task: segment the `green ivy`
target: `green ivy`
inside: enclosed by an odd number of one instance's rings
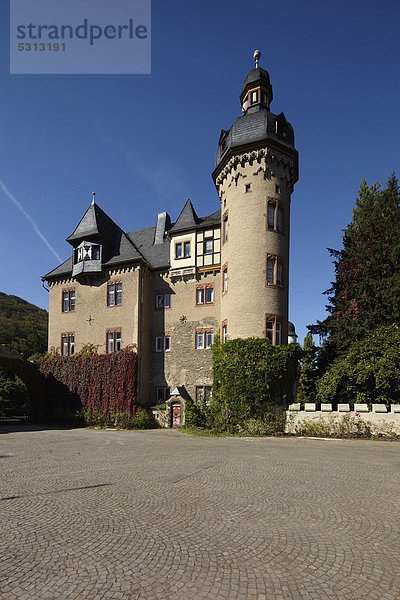
[[[217,340],[213,346],[213,399],[205,414],[207,425],[218,430],[229,431],[246,430],[246,422],[250,429],[262,433],[284,427],[283,410],[292,400],[293,388],[296,378],[298,361],[301,351],[300,346],[293,344],[281,346],[272,346],[269,340],[260,338],[237,339],[229,340],[222,344]]]

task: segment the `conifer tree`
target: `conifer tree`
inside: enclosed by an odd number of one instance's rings
[[[354,208],[352,221],[344,231],[342,250],[329,250],[334,260],[336,278],[328,292],[330,303],[327,307],[329,315],[325,320],[309,327],[312,333],[321,335],[327,340],[321,353],[322,362],[329,363],[348,349],[353,342],[361,339],[370,331],[382,325],[400,324],[400,199],[398,181],[393,173],[384,190],[377,184],[370,187],[363,181]]]
[[[304,343],[301,360],[300,360],[299,375],[296,388],[297,402],[315,402],[316,391],[317,369],[315,359],[316,359],[317,349],[313,342],[312,334],[309,332],[304,339]]]

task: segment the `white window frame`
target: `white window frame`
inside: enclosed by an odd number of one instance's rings
[[[201,350],[205,349],[204,338],[204,332],[196,332],[196,338],[195,347],[196,349]]]
[[[64,356],[72,356],[74,353],[74,334],[68,333],[66,334],[62,334],[61,337],[61,355]]]
[[[107,331],[107,353],[117,352],[121,350],[121,345],[122,339],[121,330],[117,330],[113,331]]]
[[[204,255],[212,255],[214,251],[214,241],[212,237],[208,237],[204,239]],[[209,247],[209,248],[207,247],[208,245]]]
[[[206,331],[205,334],[205,349],[210,349],[214,341],[214,332],[212,331]]]
[[[161,336],[156,336],[155,341],[155,351],[159,353],[164,352],[170,352],[171,350],[171,335],[167,334],[169,335]]]

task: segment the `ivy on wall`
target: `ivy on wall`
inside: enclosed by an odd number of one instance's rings
[[[209,421],[212,427],[223,430],[237,429],[250,420],[254,419],[263,421],[273,419],[275,414],[282,412],[293,399],[293,388],[296,378],[298,361],[300,354],[300,347],[295,344],[280,346],[272,346],[268,339],[255,338],[227,340],[224,344],[219,343],[218,335],[216,341],[213,345],[213,397],[209,410]]]
[[[40,366],[40,371],[47,377],[51,376],[68,388],[69,392],[78,396],[85,411],[98,412],[109,416],[116,413],[135,415],[138,410],[137,399],[137,353],[127,348],[119,352],[104,354],[93,353],[88,355],[78,355],[70,357],[54,356],[46,356]]]

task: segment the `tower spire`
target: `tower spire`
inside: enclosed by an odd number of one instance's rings
[[[261,54],[260,50],[256,50],[255,52],[254,50],[253,58],[255,62],[255,68],[258,69],[259,67],[259,60],[261,56]]]
[[[94,192],[92,192],[92,203],[90,204],[94,205],[95,203],[95,197],[96,193]]]

